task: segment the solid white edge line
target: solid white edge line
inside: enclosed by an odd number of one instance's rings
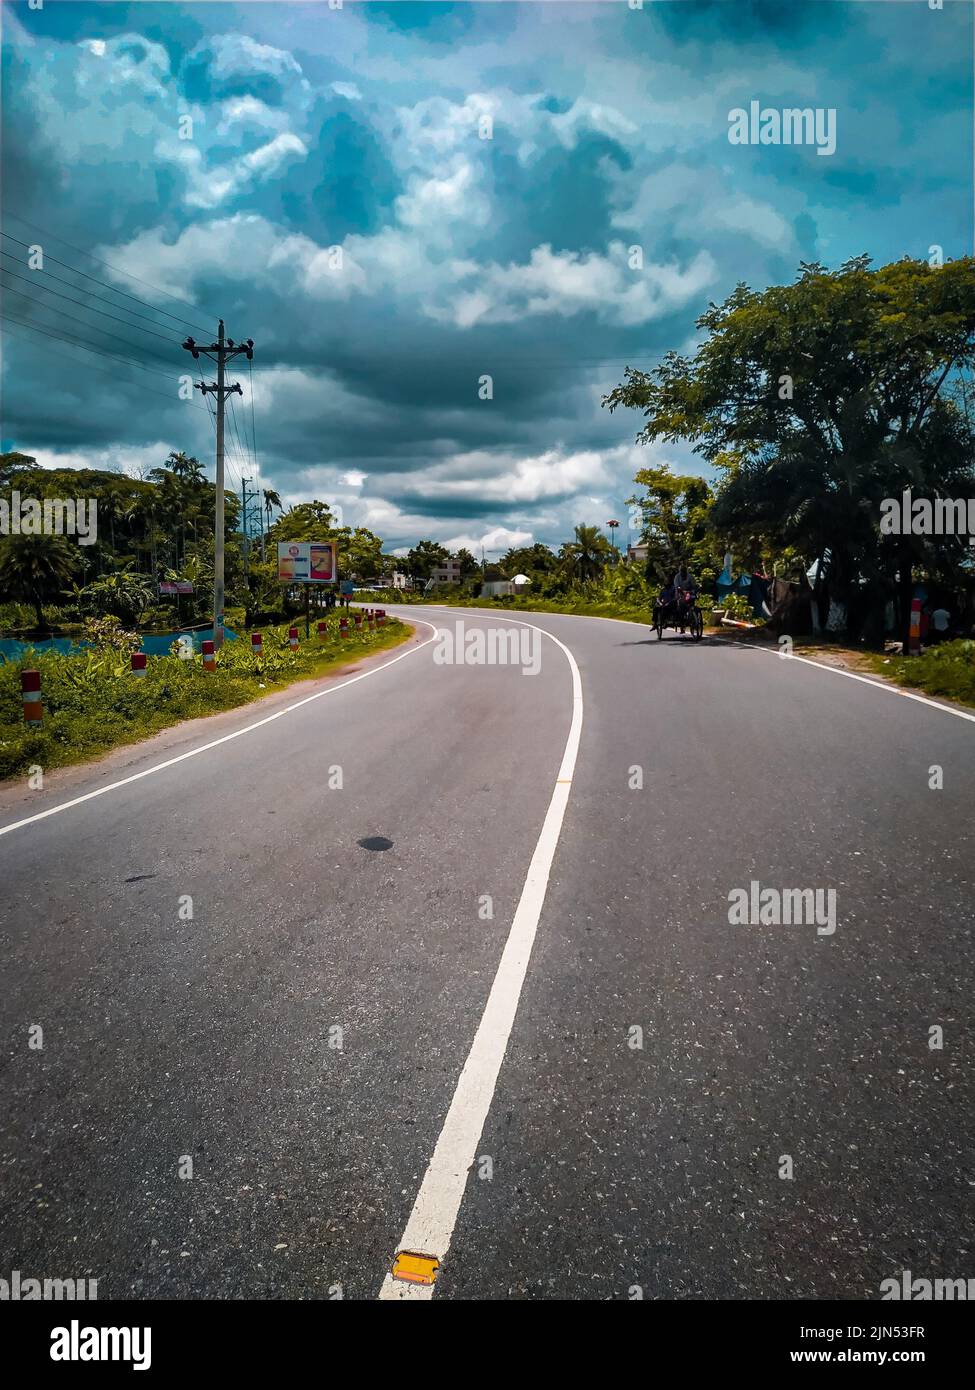
[[[759,652],[786,661],[800,662],[824,671],[846,677],[880,690],[886,691],[956,716],[971,722],[975,722],[975,713],[949,706],[925,696],[896,685],[887,683],[879,679],[869,677],[805,657],[794,654],[783,655],[776,651],[724,638],[716,638],[720,642],[740,649]]]
[[[793,654],[784,657],[777,651],[713,634],[710,640],[747,650],[760,652],[784,660],[797,661],[834,674],[842,675],[881,690],[893,693],[971,722],[975,722],[975,713],[944,704],[895,684],[885,682],[882,678],[865,676],[806,657]],[[641,627],[648,626],[635,620],[611,618],[599,615],[565,614],[557,613],[547,614],[538,612],[535,616],[560,617],[578,617]],[[491,611],[502,613],[502,610],[462,609],[473,613]]]
[[[417,622],[431,629],[433,636],[379,666],[308,696],[256,722],[129,776],[22,819],[0,827],[0,837],[142,779],[243,736],[276,720],[304,706],[380,672],[420,650],[436,640],[437,628],[425,620],[417,618]]]
[[[584,718],[581,674],[572,652],[557,637],[536,625],[498,614],[496,621],[525,626],[548,637],[566,654],[572,677],[572,713],[570,728],[556,782],[490,993],[436,1144],[397,1250],[413,1250],[445,1260],[477,1147],[491,1105],[521,995],[570,792]],[[387,1272],[379,1293],[379,1300],[429,1301],[436,1288],[397,1281]]]

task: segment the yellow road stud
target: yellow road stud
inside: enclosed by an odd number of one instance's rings
[[[399,1251],[396,1256],[391,1267],[392,1278],[425,1286],[432,1286],[435,1281],[440,1262],[435,1256],[409,1251]]]

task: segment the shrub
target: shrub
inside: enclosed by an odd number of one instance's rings
[[[120,620],[115,615],[101,618],[89,618],[84,622],[82,632],[82,641],[100,651],[107,650],[128,653],[138,650],[141,644],[139,635],[122,627]]]
[[[753,609],[748,599],[744,594],[732,593],[719,601],[719,606],[724,608],[727,617],[737,621],[749,621],[753,619]]]
[[[940,695],[975,705],[975,639],[960,639],[929,648],[920,655],[911,657],[875,658],[875,668],[901,684],[920,688],[931,695]]]

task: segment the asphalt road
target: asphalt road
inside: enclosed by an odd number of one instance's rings
[[[430,633],[282,717],[131,782],[125,779],[264,718],[264,708],[238,711],[0,801],[2,1001],[1,1276],[97,1277],[100,1298],[377,1298],[450,1113],[473,1130],[471,1163],[434,1293],[437,1298],[875,1298],[888,1276],[975,1277],[975,1179],[972,1062],[975,722],[832,671],[707,639],[700,644],[601,619],[520,615],[568,647],[521,626],[532,676],[519,666],[439,664]],[[835,891],[835,925],[731,925],[728,894],[756,880],[765,888]],[[493,1012],[501,954],[527,921],[535,943],[518,957],[510,1033]],[[504,614],[411,608],[406,615],[454,630],[512,629]],[[573,659],[584,696],[577,759],[564,777],[573,716]],[[476,1038],[503,1059],[496,1080],[464,1067]],[[113,790],[2,834],[3,827],[117,781]],[[465,1085],[484,1100],[483,1130]],[[932,765],[943,767],[943,790],[929,787]],[[548,839],[552,873],[537,877]]]

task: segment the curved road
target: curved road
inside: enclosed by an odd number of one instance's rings
[[[383,1279],[395,1252],[439,1231],[437,1298],[874,1298],[888,1276],[970,1277],[974,1272],[972,1048],[975,719],[827,669],[718,641],[655,640],[645,627],[596,619],[410,608],[414,641],[348,677],[192,726],[0,799],[3,959],[2,1275],[98,1278],[100,1297],[427,1297],[431,1291]],[[729,895],[761,889],[818,891],[836,910],[800,925],[729,922]],[[460,664],[429,625],[457,634],[523,663]]]

